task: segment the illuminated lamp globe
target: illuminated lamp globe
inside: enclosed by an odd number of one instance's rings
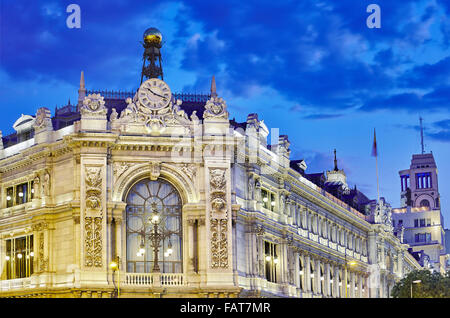
[[[160,44],[162,41],[162,36],[161,32],[157,29],[152,27],[153,28],[149,28],[144,32],[143,39],[144,37],[144,42],[151,44]]]

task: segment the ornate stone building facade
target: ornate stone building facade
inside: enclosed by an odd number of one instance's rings
[[[48,108],[39,108],[35,116],[23,116],[15,124],[17,133],[2,138],[0,153],[0,297],[259,297],[387,297],[395,281],[411,270],[421,267],[392,231],[389,206],[382,201],[376,204],[374,215],[362,213],[308,180],[301,171],[291,167],[288,136],[280,136],[277,145],[267,145],[268,129],[256,114],[250,114],[244,124],[229,120],[226,102],[216,94],[214,78],[210,95],[200,101],[173,94],[166,82],[153,78],[144,81],[136,93],[116,98],[105,93],[86,92],[82,73],[78,105],[56,110],[53,119]],[[114,260],[118,266],[114,270],[109,266]]]

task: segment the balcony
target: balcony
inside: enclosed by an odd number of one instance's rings
[[[121,279],[121,284],[128,286],[141,286],[146,287],[169,286],[186,286],[186,280],[184,274],[180,273],[165,274],[163,273],[125,273],[125,277]]]
[[[0,281],[0,291],[9,291],[15,289],[21,289],[30,288],[31,286],[31,279],[32,278],[28,277],[27,278],[23,278],[6,280]]]

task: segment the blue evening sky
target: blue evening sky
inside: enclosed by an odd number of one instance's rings
[[[85,74],[87,89],[134,90],[139,85],[143,51],[139,42],[145,29],[152,26],[161,30],[164,38],[163,54],[164,78],[174,92],[208,92],[212,75],[216,76],[218,93],[226,99],[231,117],[243,122],[249,113],[257,112],[270,128],[280,128],[280,134],[287,134],[291,142],[291,159],[306,159],[309,172],[318,172],[333,168],[333,148],[337,149],[340,168],[345,170],[350,186],[356,186],[372,198],[376,198],[375,159],[370,156],[373,139],[373,128],[377,129],[381,194],[395,207],[399,207],[400,187],[398,171],[409,167],[412,153],[420,153],[419,115],[424,118],[426,151],[432,151],[439,167],[439,184],[444,218],[450,223],[450,0],[412,1],[373,0],[215,1],[136,1],[118,0],[72,1],[52,0],[0,0],[0,128],[5,136],[13,132],[12,124],[22,113],[34,115],[39,107],[47,107],[53,111],[55,106],[66,105],[69,98],[75,104],[81,69]],[[376,2],[381,8],[381,29],[368,29],[366,6]],[[68,29],[66,8],[73,2],[81,7],[81,29]]]

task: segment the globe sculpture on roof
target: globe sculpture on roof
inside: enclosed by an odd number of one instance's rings
[[[162,35],[160,31],[158,29],[151,27],[152,28],[148,28],[144,33],[143,37],[145,42],[148,43],[160,44],[162,40]]]

